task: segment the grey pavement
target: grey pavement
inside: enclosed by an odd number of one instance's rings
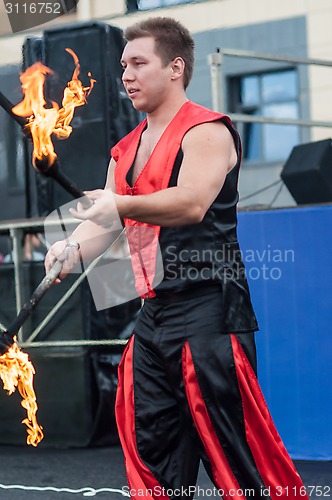
[[[54,449],[40,447],[34,448],[26,446],[0,446],[0,500],[70,500],[89,498],[95,498],[99,500],[118,500],[129,497],[126,494],[126,477],[124,469],[122,452],[119,446],[104,448]],[[306,486],[312,486],[310,500],[326,500],[332,498],[332,462],[306,462],[296,461],[296,466]],[[214,493],[212,484],[202,468],[198,480],[196,499],[221,498]]]

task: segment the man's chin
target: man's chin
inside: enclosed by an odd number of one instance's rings
[[[139,111],[144,113],[147,112],[147,106],[143,106],[145,105],[142,103],[140,103],[134,100],[132,100],[132,104],[135,110]]]

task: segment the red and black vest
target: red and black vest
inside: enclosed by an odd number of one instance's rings
[[[147,125],[147,119],[143,120],[135,129],[111,149],[112,156],[116,162],[115,173],[116,192],[120,194],[135,195],[149,194],[176,185],[182,158],[181,142],[188,130],[197,125],[218,120],[223,122],[232,134],[238,155],[238,162],[226,177],[223,187],[215,200],[200,223],[177,227],[161,227],[139,222],[129,219],[124,219],[134,269],[137,291],[141,297],[152,297],[159,293],[179,292],[195,287],[218,283],[221,287],[225,321],[222,330],[228,332],[255,331],[258,327],[252,307],[242,258],[238,243],[236,230],[237,224],[236,208],[238,200],[237,184],[241,158],[241,143],[237,132],[227,116],[187,101],[180,109],[161,136],[148,161],[132,186],[128,181],[128,175],[134,162],[142,133]],[[164,276],[160,284],[154,287],[156,256],[158,245],[160,245],[164,271]],[[202,164],[202,175],[208,166]]]

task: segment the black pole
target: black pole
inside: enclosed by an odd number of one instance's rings
[[[0,355],[5,354],[5,353],[13,343],[13,338],[21,327],[32,313],[36,306],[61,272],[62,266],[62,262],[56,259],[55,263],[39,284],[31,296],[29,300],[23,307],[6,331],[0,333]]]
[[[14,104],[10,101],[7,98],[1,91],[0,93],[0,105],[11,117],[15,121],[21,126],[26,136],[30,136],[30,132],[25,127],[29,122],[27,118],[16,115],[12,110],[14,106]]]
[[[82,190],[78,188],[76,184],[65,175],[60,169],[58,158],[57,157],[51,166],[49,166],[48,158],[41,160],[35,159],[35,165],[38,172],[45,176],[53,178],[59,184],[69,193],[76,199],[81,198],[83,199],[81,201],[84,208],[88,208],[92,206],[93,202],[88,198],[87,198]]]

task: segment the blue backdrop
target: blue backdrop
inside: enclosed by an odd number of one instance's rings
[[[252,297],[260,328],[256,336],[258,357],[258,374],[260,383],[277,428],[293,459],[332,460],[332,402],[331,391],[332,369],[331,355],[332,335],[332,264],[332,206],[314,206],[274,210],[239,212],[239,238],[245,263]]]

